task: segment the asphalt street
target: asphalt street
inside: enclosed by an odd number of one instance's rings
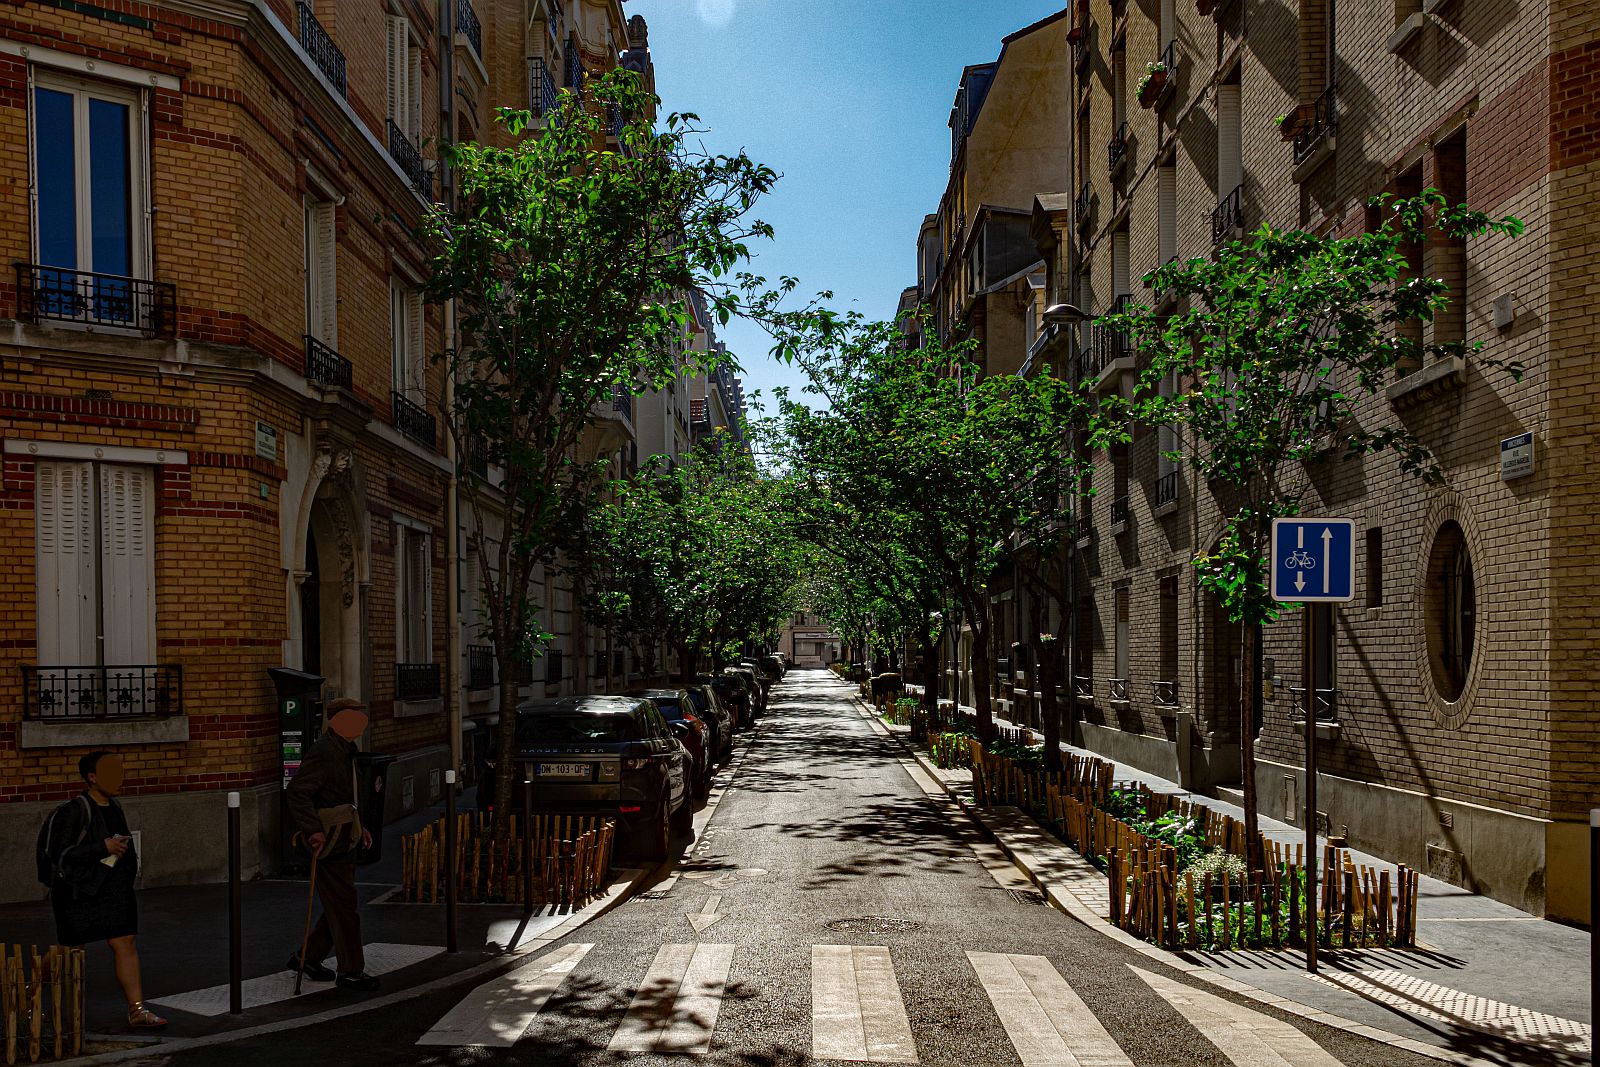
[[[587,1065],[701,1062],[772,1067],[865,1060],[957,1065],[1131,1062],[1141,1067],[1278,1063],[1405,1067],[1433,1062],[1246,1002],[1217,996],[1044,905],[944,797],[924,791],[891,741],[875,735],[850,703],[850,689],[824,672],[793,671],[781,684],[715,813],[666,880],[535,956],[518,973],[541,972],[540,981],[474,994],[482,978],[329,1023],[139,1061],[146,1063],[226,1063],[231,1067],[307,1062],[449,1066],[473,1064]],[[491,1005],[504,1045],[449,1044],[436,1027],[473,996]],[[1271,1045],[1276,1059],[1239,1047],[1239,1041]]]

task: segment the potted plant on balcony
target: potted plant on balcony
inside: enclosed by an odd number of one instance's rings
[[[1166,89],[1170,76],[1169,66],[1159,60],[1146,64],[1145,73],[1137,84],[1137,94],[1141,107],[1148,109],[1154,106]]]
[[[1313,117],[1314,107],[1305,105],[1299,105],[1285,114],[1277,116],[1274,121],[1278,128],[1282,141],[1287,142],[1293,141],[1307,126]]]

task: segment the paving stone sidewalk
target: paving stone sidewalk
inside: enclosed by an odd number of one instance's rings
[[[1370,950],[1324,955],[1322,978],[1307,976],[1300,953],[1253,951],[1179,953],[1179,957],[1228,983],[1237,982],[1265,994],[1435,1048],[1456,1062],[1490,1064],[1573,1064],[1590,1062],[1590,940],[1587,932],[1535,917],[1503,903],[1424,876],[1419,886],[1418,950]],[[969,809],[1058,906],[1083,918],[1104,919],[1110,905],[1104,875],[1015,809]],[[1190,793],[1174,783],[1118,762],[1115,778],[1188,799],[1239,818],[1242,810],[1232,803]],[[970,771],[938,769],[919,752],[918,761],[951,795],[971,797]],[[1270,839],[1304,843],[1303,830],[1263,816],[1260,825]],[[908,727],[882,724],[911,750]],[[1352,853],[1358,861],[1387,866],[1391,863],[1362,853]],[[1099,754],[1062,744],[1062,751],[1104,759]],[[1018,726],[999,718],[997,726]]]

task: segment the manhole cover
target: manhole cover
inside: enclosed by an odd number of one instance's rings
[[[1035,891],[1012,889],[1009,893],[1017,903],[1028,905],[1044,905],[1046,901],[1043,895]]]
[[[905,932],[920,929],[921,924],[913,920],[889,917],[876,917],[868,916],[839,919],[825,923],[826,927],[833,930],[873,933]]]

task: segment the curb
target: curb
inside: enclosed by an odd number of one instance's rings
[[[940,777],[939,769],[900,734],[883,725],[877,714],[856,695],[851,695],[859,714],[877,728],[880,736],[890,738],[952,800],[980,832],[995,843],[1018,868],[1039,888],[1051,906],[1090,928],[1152,960],[1211,985],[1281,1011],[1359,1037],[1434,1060],[1469,1067],[1486,1067],[1491,1061],[1466,1054],[1453,1052],[1267,992],[1157,948],[1110,923],[1065,886],[1049,883],[1018,854],[1003,836],[996,835],[976,813],[976,808]],[[1542,1050],[1527,1045],[1530,1052]]]

